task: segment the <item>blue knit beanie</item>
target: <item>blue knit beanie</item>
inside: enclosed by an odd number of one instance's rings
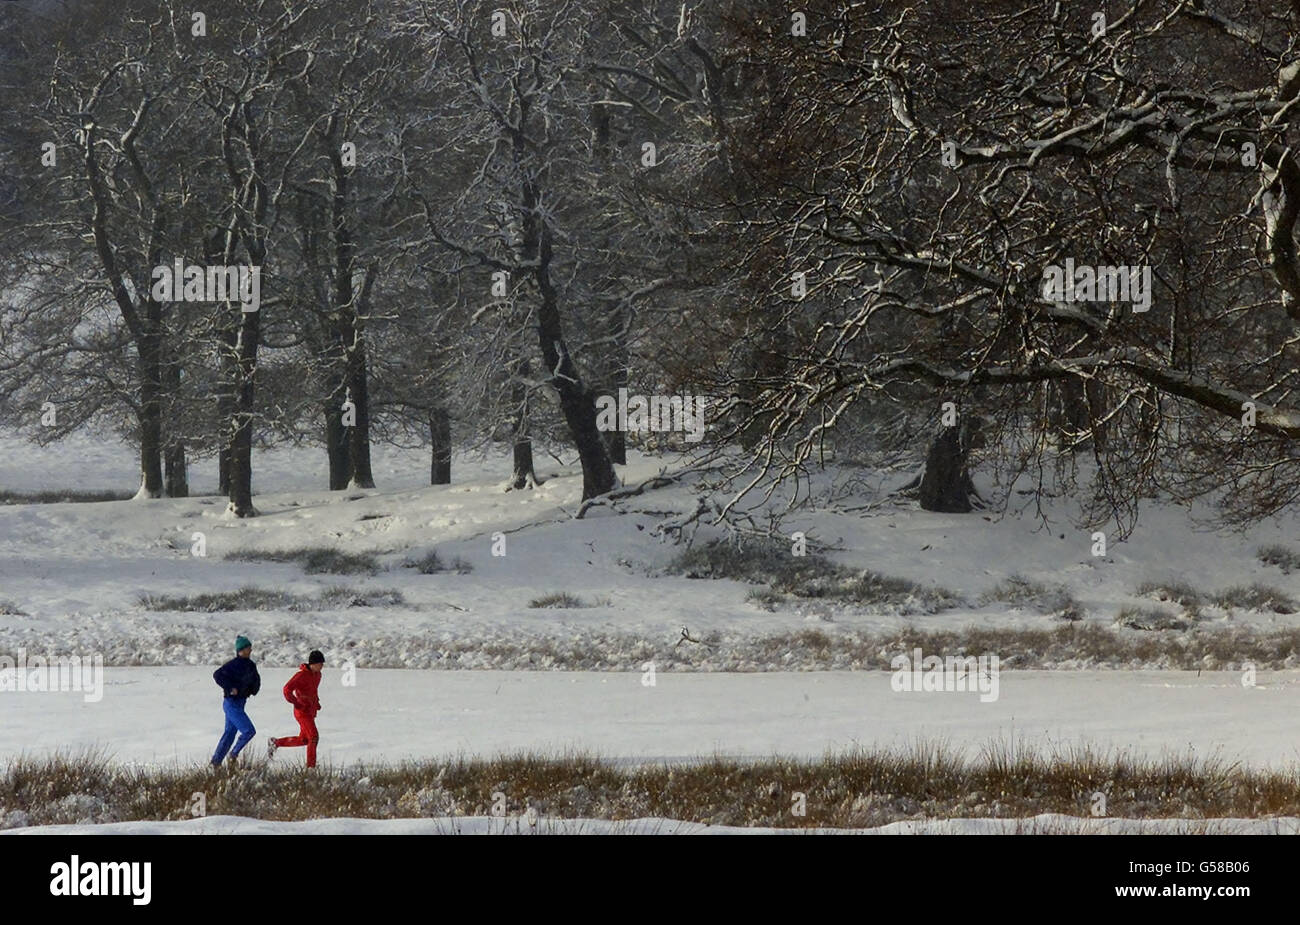
[[[251,647],[252,643],[247,637],[241,635],[237,637],[235,644],[235,651],[237,655],[243,649]]]

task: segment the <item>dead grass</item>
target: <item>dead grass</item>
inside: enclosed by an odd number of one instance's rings
[[[531,608],[587,608],[595,605],[586,601],[582,597],[565,592],[553,592],[531,600],[528,605]]]
[[[1214,603],[1225,609],[1241,608],[1246,610],[1267,611],[1282,614],[1295,614],[1300,607],[1295,599],[1285,592],[1277,588],[1259,583],[1237,586],[1225,589],[1214,596]]]
[[[141,606],[150,611],[178,612],[280,611],[301,612],[316,610],[334,610],[355,607],[377,607],[400,606],[406,603],[403,595],[395,590],[365,590],[339,585],[324,589],[315,596],[293,594],[285,591],[247,586],[234,591],[174,596],[144,594],[138,599]]]
[[[48,491],[22,492],[0,490],[0,504],[12,505],[62,503],[90,503],[129,500],[134,497],[135,492],[129,492],[110,490],[83,490],[61,489]]]
[[[1064,585],[1049,585],[1031,580],[1019,575],[1011,575],[980,596],[981,604],[997,602],[1005,603],[1014,607],[1027,608],[1041,614],[1058,616],[1063,619],[1078,620],[1084,616],[1082,605],[1075,599]]]
[[[326,606],[311,598],[290,607],[290,613],[376,604],[373,627],[359,635],[355,628],[316,628],[306,637],[291,635],[279,649],[266,648],[272,640],[260,639],[262,656],[271,664],[298,664],[303,646],[343,652],[369,668],[634,671],[651,659],[661,671],[789,671],[834,670],[889,671],[892,657],[918,647],[939,655],[997,654],[1004,670],[1045,669],[1104,669],[1241,670],[1248,662],[1260,670],[1295,669],[1300,663],[1300,628],[1197,623],[1183,632],[1145,632],[1095,621],[1059,622],[1033,628],[1010,626],[970,626],[930,632],[915,624],[888,631],[858,630],[830,624],[762,635],[740,630],[690,630],[692,640],[684,640],[677,631],[651,635],[596,626],[488,639],[454,633],[384,631],[377,596],[401,596],[388,590]],[[208,650],[211,634],[200,621],[182,629],[196,640],[178,653],[179,635],[161,645],[162,633],[177,633],[181,626],[160,628],[137,640],[99,639],[94,642],[108,666],[171,665],[180,657],[215,658],[222,653]],[[18,648],[58,650],[61,637],[24,630],[0,639],[0,655],[16,656]],[[175,606],[160,599],[155,602],[163,610]]]
[[[459,557],[455,558],[448,562],[440,558],[436,550],[430,550],[426,553],[416,558],[409,558],[403,563],[403,567],[415,568],[422,574],[435,574],[445,572],[454,572],[458,574],[467,574],[473,571],[472,564]]]
[[[1187,583],[1179,581],[1168,581],[1158,582],[1148,581],[1138,585],[1137,594],[1142,596],[1151,597],[1159,601],[1173,603],[1179,605],[1186,609],[1193,610],[1209,602],[1209,598],[1197,589]]]
[[[785,595],[767,588],[754,588],[746,596],[746,601],[772,613],[788,600]]]
[[[1116,625],[1144,631],[1177,630],[1186,630],[1192,627],[1194,621],[1184,616],[1179,616],[1157,607],[1130,607],[1121,608],[1115,620]]]
[[[867,827],[908,820],[956,818],[1025,818],[1048,812],[1088,818],[1096,792],[1105,795],[1107,816],[1143,819],[1186,818],[1194,829],[1202,819],[1300,815],[1300,782],[1295,771],[1257,770],[1194,756],[1147,759],[1080,748],[1045,753],[994,741],[974,757],[925,743],[908,750],[868,749],[810,760],[777,757],[749,762],[716,757],[696,762],[631,766],[616,765],[589,754],[542,755],[534,753],[346,768],[255,765],[233,774],[201,768],[150,769],[112,765],[101,753],[16,759],[0,773],[0,826],[191,818],[196,793],[203,794],[206,812],[282,821],[337,817],[392,818],[491,814],[495,793],[503,793],[506,815],[521,814],[531,807],[545,817],[624,820],[654,816],[716,825],[791,827]],[[797,816],[791,810],[803,802],[807,815]]]
[[[1300,570],[1300,553],[1286,546],[1279,544],[1273,544],[1260,547],[1257,551],[1257,557],[1262,563],[1279,567],[1285,575],[1294,571]]]
[[[749,540],[743,546],[716,540],[682,551],[666,568],[666,572],[692,578],[723,578],[768,585],[773,594],[828,601],[848,605],[867,605],[905,614],[938,612],[956,607],[964,602],[959,596],[941,587],[926,585],[906,579],[848,567],[816,554],[794,556],[789,545],[773,540]],[[777,598],[769,597],[760,601],[760,605],[770,608],[777,606]]]
[[[258,561],[301,564],[307,574],[341,574],[345,575],[362,574],[374,575],[381,570],[381,565],[373,554],[348,552],[331,547],[302,547],[282,550],[247,550],[231,552],[225,556],[225,560],[242,561]]]

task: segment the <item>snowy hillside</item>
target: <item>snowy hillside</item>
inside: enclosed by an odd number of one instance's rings
[[[100,692],[10,693],[0,762],[94,751],[142,772],[202,766],[211,747],[217,719],[210,676],[239,632],[253,638],[265,694],[250,701],[259,764],[264,737],[294,731],[277,689],[312,647],[327,652],[320,760],[336,768],[516,753],[592,754],[625,766],[725,758],[753,762],[780,755],[811,759],[870,747],[904,752],[934,742],[970,759],[996,748],[1215,761],[1284,773],[1300,758],[1289,734],[1300,663],[1284,646],[1300,617],[1268,608],[1217,606],[1215,591],[1260,583],[1300,596],[1300,578],[1259,560],[1257,549],[1299,535],[1293,522],[1266,522],[1247,535],[1207,529],[1184,508],[1151,506],[1134,535],[1093,557],[1091,531],[1073,524],[1067,503],[1048,509],[1049,525],[1031,513],[937,515],[863,486],[897,484],[899,474],[831,467],[781,528],[806,532],[813,548],[844,567],[904,580],[906,595],[866,602],[792,594],[758,597],[765,584],[696,576],[674,563],[688,546],[657,535],[656,527],[696,508],[700,475],[576,517],[581,478],[573,468],[550,467],[535,491],[503,492],[508,460],[456,458],[452,485],[425,487],[422,454],[379,449],[376,490],[332,492],[291,489],[321,468],[319,450],[284,448],[262,454],[258,518],[230,519],[221,499],[0,504],[0,651],[104,657]],[[55,816],[104,825],[25,828],[23,813],[2,816],[15,831],[122,832],[498,832],[511,825],[490,818],[268,823],[222,816],[175,823],[108,823],[85,795]],[[130,483],[130,448],[75,438],[47,449],[14,442],[0,465],[0,485],[11,492],[106,489]],[[1293,820],[961,819],[931,822],[892,803],[879,833],[1062,831],[1291,831]],[[990,703],[974,693],[930,694],[893,690],[888,661],[914,643],[937,651],[966,642],[1003,657],[999,689]],[[1124,608],[1181,610],[1178,602],[1139,590],[1143,583],[1198,590],[1204,599],[1185,627],[1161,629],[1116,625]],[[547,831],[678,832],[727,831],[693,823],[545,818]],[[261,553],[321,547],[340,554],[317,574],[308,561],[267,561]],[[632,486],[681,462],[642,456],[621,472]],[[541,596],[563,593],[585,606],[529,606]],[[701,526],[692,546],[700,550],[723,530]],[[302,754],[290,750],[275,767],[301,767]],[[440,570],[414,568],[436,550]],[[1007,586],[1041,591],[1006,600]],[[203,533],[205,556],[192,555],[195,533]],[[493,555],[494,535],[505,535],[505,556]]]
[[[100,652],[111,665],[207,664],[222,658],[233,635],[247,632],[267,665],[295,666],[310,647],[345,653],[363,667],[635,670],[648,657],[679,670],[774,670],[884,667],[901,633],[966,632],[975,629],[1060,631],[1066,607],[1081,625],[1113,629],[1129,648],[1089,653],[1078,647],[1026,652],[1003,667],[1238,667],[1247,660],[1276,668],[1300,667],[1300,659],[1287,646],[1261,653],[1236,644],[1191,660],[1170,660],[1167,649],[1219,634],[1300,630],[1300,614],[1275,601],[1215,603],[1216,594],[1258,584],[1300,599],[1300,576],[1260,561],[1256,551],[1300,536],[1300,518],[1266,521],[1245,534],[1205,527],[1205,512],[1150,504],[1133,535],[1094,557],[1092,531],[1075,526],[1073,505],[1060,500],[1041,519],[1034,509],[960,515],[925,513],[910,502],[881,498],[862,486],[898,484],[900,475],[837,467],[820,474],[813,502],[786,517],[782,532],[804,531],[838,564],[942,591],[951,598],[941,607],[912,602],[846,603],[791,594],[772,604],[751,596],[761,586],[728,579],[693,579],[669,567],[686,546],[655,535],[657,525],[695,510],[699,480],[691,476],[620,503],[617,514],[598,506],[576,521],[582,479],[573,467],[542,469],[543,484],[533,491],[502,492],[509,459],[456,459],[452,485],[421,486],[427,462],[419,452],[376,448],[377,490],[340,492],[285,490],[284,485],[322,479],[323,453],[307,447],[264,452],[258,460],[261,517],[230,519],[219,497],[90,503],[0,505],[0,647]],[[131,449],[77,438],[44,449],[10,441],[0,462],[0,485],[11,492],[132,485]],[[375,572],[309,574],[300,563],[233,558],[307,547],[371,557]],[[631,486],[680,463],[640,456],[621,472]],[[1147,585],[1192,591],[1203,599],[1189,618],[1183,605]],[[555,592],[571,595],[583,606],[535,607],[529,603]],[[433,551],[447,570],[425,575],[416,565]],[[694,537],[697,548],[723,532],[703,526]],[[206,556],[191,555],[197,533],[202,533]],[[495,534],[504,535],[504,555],[493,555]]]

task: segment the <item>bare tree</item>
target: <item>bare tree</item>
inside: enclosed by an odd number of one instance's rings
[[[751,287],[788,325],[784,376],[758,385],[751,419],[762,421],[761,474],[779,479],[795,475],[854,408],[880,397],[932,416],[944,400],[990,418],[990,446],[1022,448],[1006,459],[1010,472],[1051,448],[1088,439],[1099,464],[1098,514],[1133,513],[1138,498],[1160,489],[1184,497],[1215,490],[1229,477],[1239,487],[1227,515],[1256,516],[1296,497],[1289,442],[1300,436],[1300,411],[1288,401],[1298,366],[1293,346],[1300,288],[1293,238],[1300,187],[1288,117],[1300,90],[1290,33],[1298,13],[1288,2],[1218,10],[1208,3],[1128,4],[1101,13],[1065,5],[1013,4],[994,12],[948,1],[909,6],[820,2],[807,7],[808,35],[793,35],[790,21],[735,7],[731,22],[756,105],[731,152],[739,178],[727,200],[747,219],[746,247],[758,256]],[[1131,298],[1045,298],[1044,275],[1067,262],[1151,272],[1150,305]],[[1075,395],[1067,436],[1046,408],[1062,394]],[[807,273],[807,296],[792,300],[787,279],[793,271]]]

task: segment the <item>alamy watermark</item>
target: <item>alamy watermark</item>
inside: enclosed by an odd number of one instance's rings
[[[698,442],[704,437],[705,425],[704,411],[706,399],[702,396],[678,395],[629,395],[627,389],[619,388],[617,396],[605,394],[596,398],[597,417],[596,426],[599,431],[649,432],[684,432],[686,442]]]
[[[1135,313],[1147,312],[1151,305],[1151,269],[1150,265],[1130,266],[1104,266],[1076,265],[1073,258],[1066,258],[1064,266],[1050,265],[1043,270],[1043,301],[1068,303],[1081,302],[1131,302]]]
[[[98,703],[103,697],[103,656],[99,654],[92,656],[28,656],[27,651],[20,647],[16,657],[0,654],[0,692],[82,692],[85,702]]]
[[[67,862],[55,862],[50,869],[52,876],[49,889],[52,896],[131,896],[133,905],[148,905],[151,900],[151,862],[107,862],[83,861],[74,853]]]
[[[891,678],[891,688],[897,692],[909,691],[942,692],[979,691],[981,703],[996,701],[999,696],[1000,659],[995,655],[967,656],[925,656],[920,648],[915,648],[911,655],[901,654],[892,659],[891,668],[895,670]]]
[[[151,296],[157,302],[171,302],[175,301],[220,303],[230,301],[240,301],[242,313],[256,313],[260,307],[260,266],[239,265],[233,266],[216,265],[212,266],[186,265],[181,258],[176,258],[173,265],[160,265],[153,268]]]

